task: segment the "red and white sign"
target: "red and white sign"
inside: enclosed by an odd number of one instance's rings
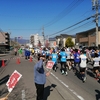
[[[54,64],[54,62],[52,61],[48,61],[46,67],[46,68],[51,69],[52,69],[52,68]]]
[[[10,77],[7,83],[6,84],[8,88],[8,91],[11,92],[18,82],[22,76],[19,72],[15,70]]]

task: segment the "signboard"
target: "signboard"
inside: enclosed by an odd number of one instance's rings
[[[8,88],[8,91],[11,92],[18,82],[22,76],[19,72],[15,70],[10,77],[6,84]]]
[[[51,69],[52,69],[52,68],[54,64],[54,62],[52,61],[48,61],[46,67],[46,68]]]

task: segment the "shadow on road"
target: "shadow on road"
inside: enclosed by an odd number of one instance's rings
[[[87,74],[88,75],[93,78],[95,78],[93,71],[93,69],[92,68],[88,68],[87,72],[86,70]]]
[[[99,78],[98,83],[100,83],[100,79]]]
[[[100,100],[100,91],[99,90],[95,90],[97,94],[96,95],[96,100]]]
[[[81,76],[79,71],[77,70],[76,69],[75,76],[77,76],[77,78],[81,80]]]
[[[8,93],[8,91],[6,87],[4,87],[4,88],[0,90],[0,96],[4,95]]]
[[[44,92],[44,100],[47,100],[48,96],[49,98],[50,92],[51,90],[52,92],[54,87],[55,89],[56,85],[55,84],[51,84],[51,86],[49,86],[45,87]]]
[[[1,79],[0,80],[0,85],[1,85],[7,82],[10,76],[11,75],[7,75]]]

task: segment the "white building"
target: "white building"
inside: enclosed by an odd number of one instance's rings
[[[42,46],[44,46],[44,40],[43,36],[39,36],[39,40]]]
[[[43,36],[39,36],[38,32],[37,34],[32,34],[30,37],[30,42],[34,47],[38,47],[38,44],[40,40],[41,45],[44,45],[44,41]]]
[[[34,46],[37,47],[39,42],[39,36],[40,35],[36,34],[34,36]]]

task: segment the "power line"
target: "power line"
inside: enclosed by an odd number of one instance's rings
[[[41,30],[39,29],[10,29],[13,30]],[[6,30],[8,30],[7,28]]]
[[[87,20],[88,20],[93,17],[97,15],[96,14],[83,20],[79,22],[77,22],[77,23],[66,28],[61,30],[62,31],[59,31],[48,36],[51,36],[59,33],[71,28]]]
[[[44,25],[44,27],[47,27],[55,23],[60,20],[68,14],[74,9],[76,9],[74,8],[80,4],[80,3],[84,1],[85,0],[79,0],[77,1],[73,0],[73,1],[69,6],[64,9],[66,10],[64,10],[55,18],[50,22]]]
[[[78,29],[82,27],[86,27],[92,25],[93,21],[89,21],[89,22],[83,24],[71,30],[67,31],[67,33],[71,32],[72,31],[76,31],[74,30]]]
[[[94,21],[90,21],[88,22],[83,24],[70,30],[66,31],[62,33],[59,34],[64,34],[69,33],[78,29],[82,27],[84,27],[91,26],[93,22]],[[70,35],[71,35],[71,34],[70,33]]]

